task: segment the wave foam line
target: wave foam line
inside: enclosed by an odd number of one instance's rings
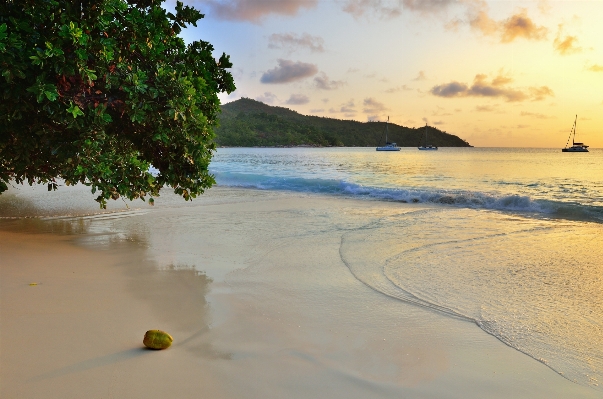
[[[36,217],[42,220],[46,221],[57,220],[70,220],[74,219],[95,220],[102,220],[117,219],[127,217],[141,215],[149,212],[145,210],[127,210],[125,211],[119,210],[115,211],[109,211],[105,212],[70,215],[44,216]]]
[[[314,193],[332,195],[344,195],[348,196],[406,203],[429,203],[476,209],[485,209],[512,212],[521,212],[541,214],[572,220],[584,220],[603,223],[603,207],[582,204],[540,199],[533,199],[528,196],[513,194],[498,194],[457,190],[406,188],[402,187],[394,188],[371,187],[343,181],[329,179],[289,177],[273,177],[255,174],[223,173],[215,173],[218,184],[228,186],[266,190],[279,190]]]
[[[514,342],[497,333],[496,329],[493,328],[491,322],[467,315],[459,312],[449,307],[437,304],[421,298],[411,292],[406,290],[393,282],[386,274],[384,268],[381,268],[381,273],[374,273],[370,272],[370,279],[363,275],[361,268],[354,267],[350,261],[346,259],[343,249],[347,233],[341,236],[339,251],[340,259],[355,279],[371,289],[391,298],[426,309],[433,311],[471,323],[475,324],[483,331],[492,336],[507,346],[524,354],[541,363],[559,375],[571,381],[564,373],[554,368],[544,360],[537,357],[525,349],[520,347]],[[397,258],[419,249],[415,248],[410,250],[404,251],[396,256]],[[462,242],[462,240],[450,242]]]
[[[342,235],[339,249],[340,259],[357,281],[362,283],[371,289],[389,297],[395,299],[437,312],[466,321],[475,323],[477,321],[450,308],[426,301],[407,291],[396,285],[386,277],[384,273],[380,274],[371,273],[371,278],[369,279],[361,275],[361,270],[354,268],[343,252],[343,248],[345,240],[345,234]]]

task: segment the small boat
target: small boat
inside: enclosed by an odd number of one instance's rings
[[[579,142],[575,142],[576,126],[577,118],[577,114],[576,117],[573,127],[572,131],[571,131],[565,146],[566,147],[561,150],[563,152],[589,152],[588,148],[589,146]],[[569,140],[571,137],[572,139],[572,146],[568,148]]]
[[[388,132],[388,128],[389,116],[388,116],[386,124],[385,135],[385,145],[383,146],[376,147],[376,151],[400,151],[400,149],[395,142],[388,142],[387,136]]]
[[[425,126],[424,143],[423,145],[418,147],[419,150],[438,150],[438,147],[430,144],[427,144],[427,123]]]

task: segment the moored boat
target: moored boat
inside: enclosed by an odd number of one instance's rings
[[[385,137],[385,145],[383,146],[376,147],[376,151],[400,151],[400,149],[395,142],[388,142],[388,138],[387,137],[388,133],[388,129],[389,115],[386,122]]]
[[[424,140],[424,144],[423,145],[418,147],[419,150],[438,150],[438,147],[431,144],[427,144],[427,123],[425,126]]]
[[[569,136],[565,147],[560,151],[565,152],[589,152],[588,148],[589,146],[584,144],[584,143],[579,142],[575,142],[576,127],[577,119],[577,114],[576,116],[572,131],[570,132],[570,136]],[[568,147],[570,138],[572,138],[572,146]]]

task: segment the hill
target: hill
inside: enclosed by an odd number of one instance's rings
[[[384,144],[386,122],[363,122],[302,115],[287,108],[272,106],[247,98],[241,99],[222,105],[222,112],[219,118],[221,124],[216,130],[216,143],[220,146],[239,146],[243,147],[262,146],[345,146],[370,147]],[[470,147],[469,143],[456,136],[430,126],[418,128],[410,128],[389,123],[388,128],[388,140],[396,143],[402,147],[415,147],[423,143],[423,135],[427,132],[430,144],[442,147]]]

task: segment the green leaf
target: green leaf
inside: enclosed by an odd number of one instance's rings
[[[70,106],[66,111],[72,115],[74,119],[78,117],[79,116],[84,116],[84,114],[80,108],[72,102],[70,102]]]
[[[58,95],[58,94],[55,89],[54,91],[47,91],[49,90],[44,91],[44,93],[46,96],[48,100],[53,101],[57,99]]]

